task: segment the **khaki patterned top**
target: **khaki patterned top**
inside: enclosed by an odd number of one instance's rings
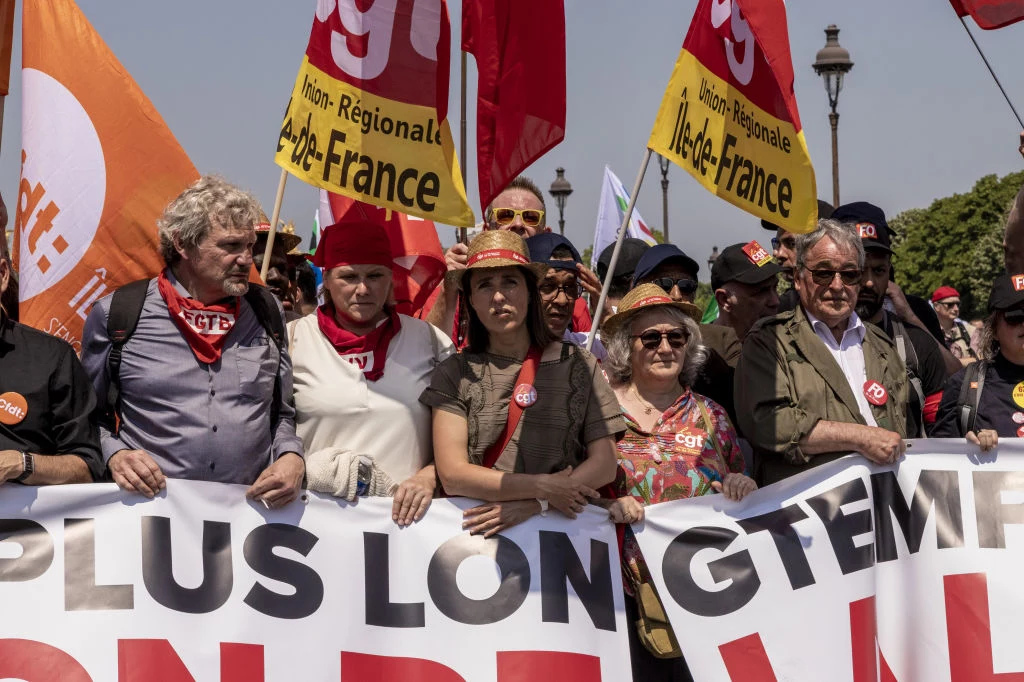
[[[595,359],[589,352],[570,344],[563,344],[559,359],[540,363],[534,385],[537,392],[537,402],[525,409],[516,430],[495,466],[500,471],[533,474],[555,473],[569,466],[578,466],[586,457],[586,444],[606,436],[621,437],[626,428],[617,400]],[[487,448],[499,439],[507,421],[508,408],[521,364],[518,360],[493,354],[465,352],[448,358],[435,369],[430,385],[419,398],[422,403],[467,418],[469,461],[478,465],[482,463]]]

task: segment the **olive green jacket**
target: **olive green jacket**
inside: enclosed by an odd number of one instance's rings
[[[847,379],[824,343],[815,333],[801,306],[793,310],[760,321],[745,338],[742,354],[736,370],[734,390],[737,417],[741,431],[755,448],[755,472],[762,483],[770,483],[847,454],[843,452],[808,455],[798,445],[819,420],[866,424]],[[863,346],[867,379],[880,382],[888,391],[888,399],[883,406],[870,406],[877,425],[906,437],[907,371],[891,340],[876,326],[867,323]]]

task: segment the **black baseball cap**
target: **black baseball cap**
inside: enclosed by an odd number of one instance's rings
[[[778,275],[782,270],[769,251],[763,247],[755,240],[746,244],[740,243],[728,246],[718,256],[711,268],[711,281],[712,289],[717,289],[726,282],[734,281],[746,284],[758,284]]]
[[[642,279],[647,276],[661,265],[669,261],[676,261],[696,276],[699,271],[699,264],[675,245],[666,243],[653,246],[647,249],[636,266],[633,279],[633,287]]]
[[[525,240],[530,254],[531,262],[538,263],[543,263],[554,269],[576,271],[575,265],[582,262],[578,251],[568,239],[559,234],[547,232],[537,234]],[[552,253],[559,247],[566,247],[572,255],[572,261],[552,259]]]
[[[988,302],[988,311],[1006,310],[1014,307],[1024,302],[1024,274],[1008,274],[1004,273],[997,277],[993,283]]]
[[[623,240],[613,277],[631,277],[644,253],[651,248],[648,243],[640,239],[627,237]],[[604,248],[599,256],[597,266],[597,275],[603,282],[607,274],[615,244],[613,243]]]
[[[881,208],[867,202],[854,202],[837,207],[830,217],[834,220],[855,225],[865,249],[883,250],[892,254],[891,243],[891,237],[892,231]]]
[[[834,207],[828,202],[819,199],[817,202],[818,204],[818,219],[825,219],[833,216]],[[783,228],[762,218],[761,223],[762,228],[775,232]]]

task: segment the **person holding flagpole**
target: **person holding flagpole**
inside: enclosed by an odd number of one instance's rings
[[[324,230],[311,262],[324,270],[325,303],[312,314],[289,324],[289,346],[292,353],[297,432],[305,445],[309,489],[352,500],[359,496],[393,496],[392,519],[403,527],[422,518],[433,499],[436,483],[431,436],[431,411],[416,399],[427,386],[434,368],[455,351],[452,342],[439,330],[425,322],[395,312],[392,247],[385,227],[352,213]]]
[[[616,473],[615,441],[626,429],[615,396],[590,352],[556,338],[545,322],[538,284],[548,266],[531,262],[524,240],[510,231],[486,231],[469,244],[467,268],[447,274],[447,284],[461,292],[469,318],[468,348],[440,364],[420,400],[433,409],[434,453],[438,476],[447,494],[483,499],[486,503],[465,512],[464,528],[488,537],[553,508],[573,519],[598,494],[597,489],[613,481]]]

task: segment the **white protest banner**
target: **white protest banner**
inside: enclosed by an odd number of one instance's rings
[[[1024,600],[1021,579],[1024,556],[1024,444],[1012,438],[984,455],[961,440],[917,440],[899,466],[877,467],[858,455],[840,459],[755,493],[736,504],[719,495],[651,506],[637,537],[693,675],[700,682],[733,681],[852,682],[1007,682],[1024,680],[1024,647],[1020,646]]]
[[[444,682],[575,682],[628,679],[629,665],[617,544],[606,512],[593,507],[572,522],[557,514],[539,517],[488,540],[461,530],[462,510],[474,503],[466,499],[435,500],[422,522],[401,530],[391,520],[391,500],[364,498],[352,505],[314,495],[274,512],[244,499],[244,486],[170,480],[166,492],[152,500],[118,491],[111,483],[39,488],[3,485],[0,494],[0,678],[38,682],[254,682],[296,680],[374,682],[389,680]]]

